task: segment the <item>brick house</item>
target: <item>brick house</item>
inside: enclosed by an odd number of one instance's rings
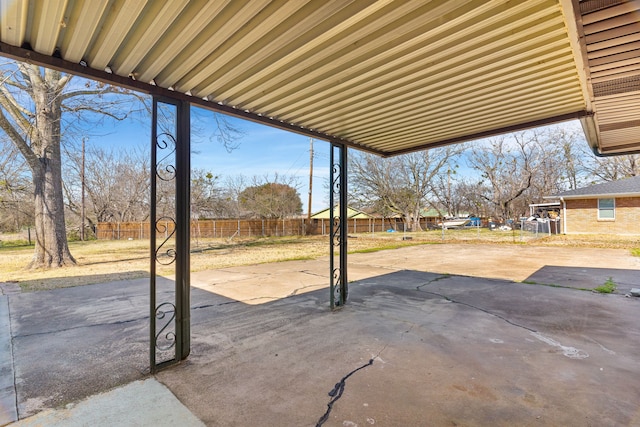
[[[640,176],[636,176],[617,181],[608,182],[564,192],[551,196],[546,196],[545,199],[555,199],[561,202],[562,229],[564,234],[635,234],[640,235]]]

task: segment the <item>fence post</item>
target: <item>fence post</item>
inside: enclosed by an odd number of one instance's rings
[[[118,222],[117,225],[117,240],[120,240],[120,222]]]

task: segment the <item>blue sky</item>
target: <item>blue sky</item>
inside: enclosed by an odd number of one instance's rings
[[[243,175],[249,179],[255,176],[274,178],[276,174],[294,179],[303,204],[303,212],[307,212],[309,173],[309,155],[310,141],[308,137],[250,122],[232,118],[227,119],[244,131],[238,147],[229,153],[224,147],[208,135],[192,136],[192,167],[209,171],[224,178],[229,176]],[[312,211],[315,212],[325,208],[328,204],[327,185],[329,170],[329,146],[327,142],[315,139],[313,145],[314,152],[313,171],[313,192]]]
[[[309,149],[310,141],[308,137],[235,118],[226,117],[232,124],[243,132],[237,148],[230,153],[214,138],[213,127],[207,128],[208,119],[206,115],[212,113],[197,109],[192,109],[192,168],[202,169],[220,177],[222,184],[227,177],[242,175],[250,181],[253,176],[274,178],[276,173],[280,176],[293,178],[303,204],[303,213],[307,212],[309,180]],[[107,121],[88,130],[87,146],[94,144],[114,148],[138,146],[148,150],[150,138],[150,117],[138,117],[119,122]],[[315,139],[314,144],[313,191],[312,211],[316,212],[325,208],[328,204],[327,186],[329,170],[329,146],[327,142]]]
[[[249,182],[253,176],[273,179],[276,174],[293,179],[303,204],[303,213],[307,212],[309,173],[309,138],[304,136],[239,119],[228,117],[232,125],[242,130],[243,134],[236,149],[229,153],[215,138],[213,122],[206,116],[213,113],[197,108],[192,108],[192,168],[202,169],[219,177],[222,184],[226,178],[243,175]],[[148,149],[150,138],[150,118],[143,114],[142,118],[134,118],[119,122],[106,121],[101,126],[95,126],[89,131],[88,144],[119,147],[138,146]],[[326,208],[328,204],[329,143],[319,140],[314,141],[313,190],[312,213]],[[474,173],[462,161],[457,174],[470,175]],[[566,126],[573,127],[580,126],[575,122],[568,122]]]

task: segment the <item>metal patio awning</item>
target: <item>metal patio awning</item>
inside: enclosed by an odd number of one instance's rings
[[[448,144],[580,117],[590,145],[600,154],[640,152],[640,1],[571,0],[500,1],[474,0],[425,1],[320,0],[0,0],[0,55],[21,59],[156,94],[181,98],[212,109],[384,155],[390,155]]]

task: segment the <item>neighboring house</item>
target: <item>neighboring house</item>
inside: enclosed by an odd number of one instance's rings
[[[640,176],[599,184],[544,197],[546,199],[555,199],[561,201],[562,231],[566,234],[574,234],[578,233],[589,234],[640,234]]]
[[[371,218],[371,216],[366,213],[356,209],[347,206],[347,218],[350,219],[356,218],[357,219],[362,219]],[[330,219],[330,207],[323,210],[316,213],[311,216],[311,219]],[[334,215],[336,218],[339,217],[339,204],[334,209]]]

